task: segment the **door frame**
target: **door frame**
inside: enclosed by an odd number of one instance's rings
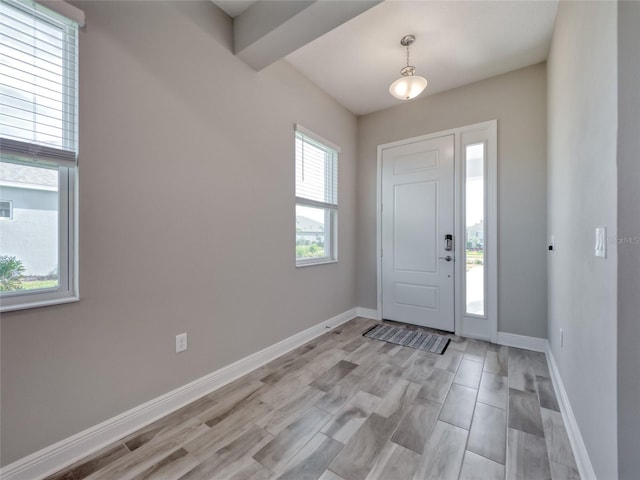
[[[497,119],[489,121],[422,135],[379,145],[377,151],[376,230],[377,294],[377,318],[382,320],[382,153],[386,149],[454,134],[454,253],[456,260],[454,271],[454,324],[455,334],[490,341],[496,343],[498,331],[498,261],[497,252],[498,248],[497,207]],[[470,143],[475,143],[477,138],[482,138],[486,141],[485,208],[485,317],[465,314],[463,281],[466,266],[462,262],[464,251],[464,242],[459,240],[464,239],[464,182],[463,145],[465,137],[474,138]]]

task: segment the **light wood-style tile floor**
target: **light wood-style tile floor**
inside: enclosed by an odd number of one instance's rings
[[[443,356],[369,339],[361,335],[376,322],[359,317],[310,342],[56,474],[48,479],[136,480],[151,479],[174,480],[312,480],[525,479],[579,479],[544,354],[449,335],[453,340]]]

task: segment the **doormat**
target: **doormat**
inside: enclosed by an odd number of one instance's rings
[[[424,332],[404,329],[404,328],[385,325],[376,325],[363,334],[363,336],[390,343],[430,352],[442,355],[445,351],[451,339],[440,335]]]

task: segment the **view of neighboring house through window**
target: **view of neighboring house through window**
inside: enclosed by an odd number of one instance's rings
[[[36,167],[2,162],[0,166],[0,186],[3,196],[10,196],[13,200],[14,208],[12,221],[0,224],[2,236],[0,242],[1,260],[5,268],[11,268],[6,265],[12,262],[19,270],[12,276],[4,276],[0,288],[4,291],[29,290],[57,287],[59,283],[58,272],[58,233],[59,173],[57,169]]]
[[[466,246],[465,250],[466,268],[465,283],[466,313],[481,316],[485,315],[485,273],[484,269],[485,233],[484,221],[485,217],[485,143],[476,143],[465,146],[465,169],[466,173],[465,192],[465,204]]]
[[[297,126],[295,136],[296,217],[296,262],[298,266],[335,261],[337,257],[336,233],[338,202],[337,194],[338,186],[338,148],[330,145],[328,142]]]
[[[2,35],[0,46],[0,183],[0,211],[3,217],[0,223],[0,290],[2,310],[7,310],[67,301],[76,297],[74,200],[77,147],[77,29],[76,23],[32,1],[16,0],[0,0],[0,28]]]

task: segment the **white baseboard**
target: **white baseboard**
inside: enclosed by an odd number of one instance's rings
[[[370,319],[377,320],[381,320],[380,316],[378,315],[378,311],[375,309],[364,308],[362,307],[357,307],[357,316]]]
[[[502,345],[546,353],[548,342],[546,339],[515,334],[504,332],[498,332],[497,337],[497,343]]]
[[[549,343],[547,342],[546,356],[550,371],[551,379],[556,393],[564,423],[574,455],[581,480],[597,480],[597,479],[575,417],[572,408]]]
[[[250,372],[276,358],[302,345],[327,331],[358,316],[359,309],[354,308],[296,334],[262,350],[141,405],[43,449],[6,466],[0,472],[0,477],[4,480],[38,480],[58,471],[139,429]]]

